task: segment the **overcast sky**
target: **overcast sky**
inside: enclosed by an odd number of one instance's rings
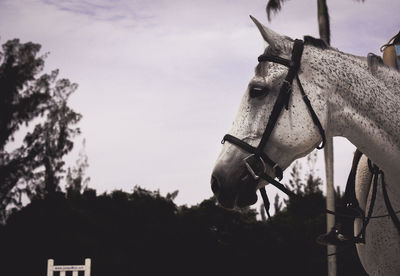
[[[42,45],[42,53],[51,52],[46,61],[45,72],[59,67],[61,75],[80,85],[71,99],[71,106],[84,116],[80,124],[83,134],[74,144],[78,151],[84,136],[90,167],[87,174],[92,178],[89,186],[101,192],[119,189],[130,191],[136,185],[152,190],[160,190],[161,194],[178,190],[177,204],[195,204],[212,195],[209,180],[214,163],[221,148],[220,140],[230,127],[242,96],[254,72],[258,55],[262,53],[264,44],[256,28],[249,18],[249,13],[279,33],[298,38],[307,35],[318,36],[316,0],[294,0],[285,2],[282,11],[267,22],[265,11],[266,0],[107,0],[0,0],[0,44],[11,38],[20,38],[22,42],[32,41]],[[369,52],[379,54],[379,47],[399,31],[400,0],[367,0],[363,3],[350,0],[328,0],[331,23],[331,44],[342,51],[364,56]],[[343,138],[335,139],[335,184],[344,187],[351,163],[354,147]],[[318,174],[324,178],[323,153],[319,153]],[[68,159],[73,160],[77,158],[76,150]]]

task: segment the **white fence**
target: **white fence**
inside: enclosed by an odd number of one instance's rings
[[[87,258],[84,265],[54,265],[54,260],[52,259],[48,259],[48,263],[47,276],[53,276],[53,273],[57,271],[60,272],[60,276],[65,276],[67,271],[72,271],[72,276],[78,276],[78,272],[80,271],[84,271],[84,276],[90,276],[91,263],[91,259]]]

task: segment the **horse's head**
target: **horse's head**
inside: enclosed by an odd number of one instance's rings
[[[258,177],[264,174],[274,179],[296,159],[309,153],[322,141],[321,134],[323,134],[316,125],[316,121],[311,114],[315,110],[317,121],[321,122],[324,129],[326,118],[324,88],[311,79],[320,77],[311,73],[314,62],[308,64],[307,59],[311,58],[315,50],[304,48],[300,41],[301,50],[293,51],[295,42],[289,38],[278,34],[264,26],[252,17],[267,45],[264,55],[259,58],[260,62],[255,69],[255,75],[250,82],[241,102],[236,118],[228,135],[224,137],[224,144],[212,174],[211,185],[213,191],[221,205],[229,208],[254,204],[257,199],[256,190],[269,183],[264,179]],[[304,100],[300,86],[296,79],[297,74],[312,104],[308,107]],[[282,86],[286,86],[286,91],[282,92]]]

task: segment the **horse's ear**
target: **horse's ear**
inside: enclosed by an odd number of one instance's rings
[[[266,43],[272,48],[279,51],[285,51],[288,47],[290,44],[290,40],[286,37],[279,34],[268,28],[258,21],[257,19],[250,15],[250,17],[257,27]]]

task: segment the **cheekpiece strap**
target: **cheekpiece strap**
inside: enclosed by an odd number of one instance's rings
[[[286,77],[282,85],[277,99],[274,105],[271,113],[265,130],[261,140],[257,149],[260,153],[264,148],[273,130],[278,119],[280,114],[285,106],[287,110],[290,97],[292,90],[291,88],[293,80],[297,74],[300,67],[301,56],[303,51],[304,47],[303,41],[296,39],[293,48],[292,53],[292,57],[291,61],[286,60],[278,57],[271,56],[267,54],[262,55],[265,57],[264,60],[270,60],[275,59],[282,60],[290,63],[289,69]]]

